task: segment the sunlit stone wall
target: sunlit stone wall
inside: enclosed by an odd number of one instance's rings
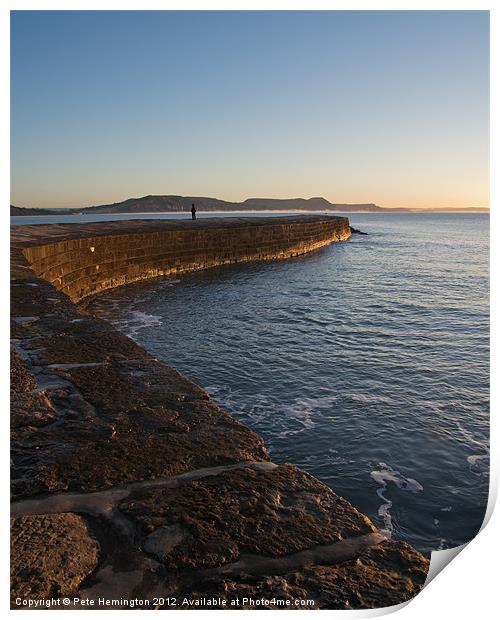
[[[279,223],[264,222],[250,225],[244,222],[230,225],[222,220],[220,225],[203,226],[201,219],[195,226],[179,229],[169,229],[167,222],[164,230],[93,236],[87,236],[23,248],[23,252],[36,275],[50,282],[76,302],[100,291],[144,279],[203,269],[219,265],[248,261],[279,259],[296,256],[320,248],[333,242],[348,239],[350,235],[349,219],[340,217],[326,217],[317,219],[305,218],[303,222]]]

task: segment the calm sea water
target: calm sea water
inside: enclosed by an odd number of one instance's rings
[[[399,540],[403,538],[425,552],[455,546],[471,539],[482,525],[488,494],[489,434],[489,348],[488,267],[489,223],[488,215],[452,214],[349,214],[352,225],[369,233],[296,259],[221,267],[180,277],[139,283],[104,293],[94,300],[88,309],[114,323],[159,358],[207,389],[229,413],[263,435],[275,463],[294,462],[327,483]]]

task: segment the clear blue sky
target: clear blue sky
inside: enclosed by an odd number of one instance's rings
[[[86,206],[148,194],[179,194],[214,196],[231,200],[253,197],[323,196],[335,202],[375,202],[386,207],[463,207],[488,205],[489,23],[488,12],[23,12],[12,12],[12,203],[21,206],[56,207]]]

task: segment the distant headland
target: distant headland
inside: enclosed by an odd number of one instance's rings
[[[142,197],[127,199],[121,202],[92,206],[79,209],[71,208],[65,209],[25,208],[11,205],[10,216],[27,216],[40,215],[122,213],[149,213],[182,212],[190,210],[193,202],[199,211],[211,211],[215,212],[226,211],[301,211],[322,212],[329,211],[338,213],[361,212],[391,213],[402,212],[418,212],[422,213],[435,212],[489,212],[489,208],[441,208],[431,209],[389,208],[381,207],[374,203],[333,203],[322,197],[277,199],[273,198],[250,198],[240,202],[234,202],[208,197],[169,195],[150,195]]]

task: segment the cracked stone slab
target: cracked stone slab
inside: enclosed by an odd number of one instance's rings
[[[186,582],[177,592],[177,600],[181,602],[184,597],[202,602],[200,608],[214,608],[203,605],[203,599],[216,598],[241,601],[232,609],[328,609],[343,610],[381,608],[399,604],[409,600],[418,594],[424,584],[428,571],[429,561],[409,545],[403,542],[387,540],[377,545],[367,547],[357,557],[334,565],[314,564],[284,573],[276,573],[232,576],[220,574],[216,571],[202,580]],[[256,607],[251,601],[261,599],[268,601]],[[289,601],[284,607],[272,600]],[[300,601],[309,601],[305,605]]]
[[[170,545],[165,544],[162,558],[168,569],[203,568],[221,566],[238,560],[242,554],[248,553],[271,557],[288,555],[315,546],[328,544],[374,532],[376,528],[369,519],[331,489],[295,466],[286,465],[267,471],[257,471],[249,468],[227,471],[216,476],[193,480],[173,489],[169,488],[139,491],[119,503],[119,510],[135,523],[139,533],[147,542],[159,530],[166,539],[166,531],[183,532],[183,536]]]
[[[98,544],[91,535],[85,521],[78,515],[71,513],[64,514],[27,516],[11,519],[11,598],[45,598],[55,596],[63,596],[71,593],[93,572],[97,565],[99,552]]]
[[[81,362],[83,358],[73,352],[89,327],[89,321],[75,324],[61,319],[57,326],[58,336],[43,335],[44,325],[38,325],[30,340],[16,340],[16,347],[24,356],[15,355],[16,367],[25,369],[43,391],[45,407],[31,405],[27,396],[21,404],[12,433],[14,491],[16,499],[35,493],[62,490],[89,492],[136,480],[173,475],[194,469],[253,460],[269,460],[261,437],[233,419],[210,400],[204,391],[174,370],[162,365],[131,340],[109,325],[105,340],[91,329],[86,335],[91,362]],[[47,416],[23,415],[23,409],[32,412],[36,409]],[[57,414],[57,424],[49,424],[49,417]],[[93,344],[101,339],[104,348]]]
[[[208,477],[218,476],[226,472],[241,469],[248,469],[262,472],[271,471],[279,466],[269,462],[255,462],[247,461],[235,464],[198,469],[174,476],[168,477],[161,477],[150,480],[142,480],[96,492],[86,493],[54,493],[11,503],[11,515],[15,517],[42,514],[54,514],[66,512],[73,512],[84,513],[96,516],[103,516],[112,520],[115,518],[120,502],[130,496],[135,498],[146,492],[157,489],[175,489],[185,484]]]

